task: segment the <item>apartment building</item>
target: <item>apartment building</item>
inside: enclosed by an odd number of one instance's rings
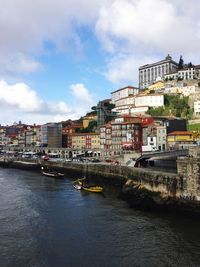
[[[116,100],[117,101],[121,99],[126,98],[132,95],[137,95],[139,93],[139,89],[135,87],[131,86],[126,86],[128,87],[124,87],[112,92],[111,93],[112,103],[116,104]]]
[[[69,148],[78,149],[99,149],[100,147],[100,137],[99,133],[73,133],[69,135],[70,140],[70,144],[68,146]]]
[[[150,107],[160,107],[164,106],[164,95],[162,94],[154,94],[142,95],[143,94],[136,96],[135,99],[135,107],[145,107],[143,106]]]
[[[187,97],[188,96],[192,95],[193,93],[194,95],[197,89],[197,86],[196,85],[192,85],[190,86],[178,86],[166,87],[164,91],[167,94],[182,94],[182,95]]]
[[[48,123],[46,124],[41,126],[41,133],[42,141],[41,139],[42,146],[46,146],[52,148],[58,148],[62,147],[62,124],[60,123]]]
[[[100,126],[100,148],[103,149],[111,149],[112,143],[112,139],[111,135],[112,131],[112,127],[110,123],[105,125],[104,124],[101,128]]]
[[[194,116],[196,117],[200,117],[200,100],[196,100],[195,102],[194,100]]]
[[[192,132],[186,131],[176,131],[169,133],[167,136],[167,143],[168,149],[182,149],[187,148],[192,145],[193,145],[194,139]]]

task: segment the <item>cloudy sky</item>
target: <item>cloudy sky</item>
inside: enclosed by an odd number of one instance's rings
[[[42,123],[65,120],[69,118],[75,119],[89,111],[91,106],[96,104],[99,100],[110,97],[110,92],[126,85],[138,86],[138,66],[163,59],[169,53],[177,62],[181,54],[186,63],[190,61],[194,64],[200,64],[200,18],[199,14],[200,6],[200,1],[192,0],[69,0],[0,0],[2,3],[0,11],[0,124],[5,125],[20,120],[25,123]]]

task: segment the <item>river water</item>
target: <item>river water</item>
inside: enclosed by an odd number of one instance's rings
[[[42,176],[38,173],[11,169],[0,169],[0,266],[24,267],[52,267],[77,267],[81,266],[85,267],[148,266],[200,266],[200,219],[187,218],[166,214],[161,214],[138,211],[129,208],[126,202],[117,199],[117,191],[110,187],[105,189],[105,195],[76,191],[72,185],[72,179],[56,180]]]

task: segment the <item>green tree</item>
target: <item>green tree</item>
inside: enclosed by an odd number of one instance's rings
[[[183,69],[184,64],[184,60],[183,59],[181,54],[178,65],[179,69]]]

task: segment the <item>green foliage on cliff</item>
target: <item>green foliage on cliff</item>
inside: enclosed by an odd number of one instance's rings
[[[151,108],[149,109],[148,114],[152,115],[153,116],[172,116],[184,118],[189,119],[192,117],[193,111],[190,107],[188,103],[189,97],[185,97],[177,95],[164,95],[164,103],[165,107]]]
[[[200,123],[195,123],[197,124],[188,124],[188,127],[187,127],[189,131],[199,131],[200,129]]]

